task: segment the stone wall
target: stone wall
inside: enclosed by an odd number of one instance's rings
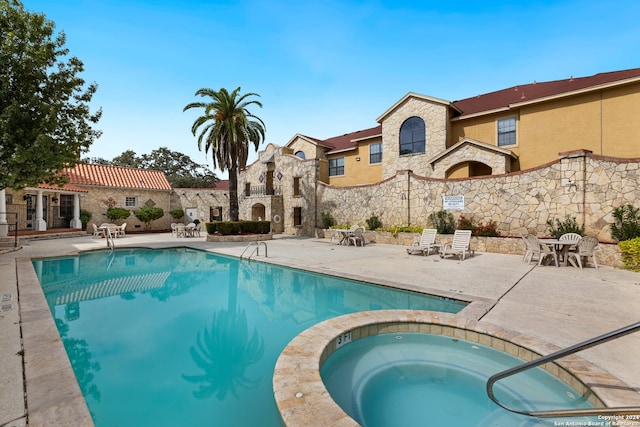
[[[380,218],[384,226],[405,225],[430,227],[429,214],[443,209],[443,195],[464,196],[464,209],[452,212],[457,220],[461,214],[484,224],[494,221],[501,236],[516,236],[529,233],[542,237],[550,235],[546,223],[548,219],[564,220],[566,216],[575,217],[578,223],[585,225],[585,234],[595,236],[602,242],[612,242],[609,226],[612,221],[611,214],[616,207],[629,203],[634,204],[640,197],[640,163],[638,159],[618,159],[601,157],[582,150],[577,152],[562,153],[557,161],[526,171],[493,176],[446,180],[423,177],[406,170],[397,172],[394,176],[378,184],[339,188],[321,184],[318,193],[318,212],[330,212],[339,224],[362,224],[374,214]]]

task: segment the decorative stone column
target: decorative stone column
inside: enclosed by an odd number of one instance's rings
[[[47,231],[47,226],[46,222],[43,218],[43,200],[42,198],[43,194],[42,190],[38,190],[36,200],[36,208],[35,231]]]
[[[80,229],[82,228],[82,224],[80,218],[80,207],[79,198],[78,194],[74,194],[74,199],[73,218],[70,222],[70,227],[76,229]]]
[[[9,227],[7,223],[6,208],[6,197],[5,188],[0,191],[0,237],[7,237],[8,233],[8,229]]]

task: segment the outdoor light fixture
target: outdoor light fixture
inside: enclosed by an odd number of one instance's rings
[[[51,200],[52,200],[52,203],[56,204],[58,201],[58,197],[54,196],[53,196]]]

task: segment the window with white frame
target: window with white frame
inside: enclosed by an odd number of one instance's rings
[[[335,158],[329,159],[329,176],[333,176],[344,175],[344,157],[338,157],[340,158]]]
[[[369,149],[370,159],[369,163],[372,164],[381,163],[382,161],[382,144],[383,143],[379,142],[377,143],[373,143],[369,145]]]
[[[497,121],[498,146],[516,145],[516,139],[516,117],[511,117],[509,118],[501,119]]]
[[[137,199],[137,197],[133,196],[126,196],[125,199],[125,207],[127,208],[132,207],[130,208],[134,208],[138,206]]]

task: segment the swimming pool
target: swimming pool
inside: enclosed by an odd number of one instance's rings
[[[374,335],[352,342],[337,349],[322,365],[320,373],[329,393],[339,406],[362,426],[369,427],[431,425],[481,426],[503,426],[596,425],[587,423],[591,420],[597,422],[598,418],[538,419],[510,413],[491,402],[486,393],[485,385],[489,376],[524,362],[514,356],[480,344],[448,336],[412,333]],[[532,410],[583,408],[591,406],[580,394],[544,370],[538,368],[502,381],[496,384],[496,393],[501,401],[514,408]],[[578,424],[566,424],[569,420]]]
[[[464,303],[345,280],[253,261],[249,262],[192,249],[176,248],[159,250],[143,249],[125,249],[91,252],[72,257],[34,260],[33,264],[96,426],[162,426],[189,425],[278,426],[282,424],[273,396],[272,373],[279,354],[291,339],[305,329],[325,319],[356,311],[402,308],[433,310],[455,313],[465,307]]]

